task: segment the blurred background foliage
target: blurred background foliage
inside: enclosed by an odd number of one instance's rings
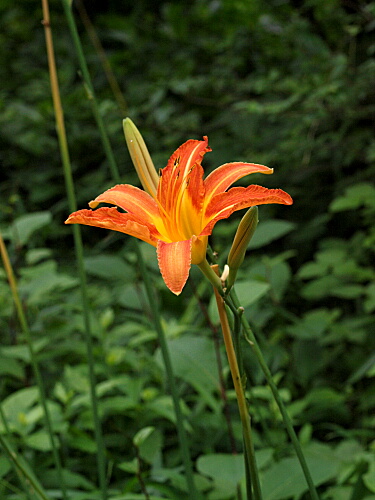
[[[122,117],[130,116],[143,134],[157,168],[164,167],[169,156],[183,141],[208,135],[213,151],[203,160],[206,172],[228,161],[250,161],[276,168],[273,176],[249,178],[249,182],[283,188],[294,197],[294,206],[261,206],[260,223],[238,278],[238,291],[303,443],[314,478],[323,499],[351,500],[375,498],[374,419],[375,245],[375,144],[374,133],[375,95],[375,3],[358,0],[273,0],[265,3],[258,0],[91,2],[78,1],[73,5],[95,89],[124,183],[137,183],[122,133]],[[44,377],[68,484],[75,498],[96,498],[95,444],[87,392],[88,382],[80,302],[70,227],[63,226],[68,210],[54,122],[40,6],[36,2],[2,0],[0,8],[0,226],[11,255]],[[130,238],[83,227],[95,343],[96,368],[112,498],[133,498],[140,490],[140,473],[151,494],[181,499],[184,493],[171,401],[166,391],[164,370]],[[196,269],[182,295],[175,299],[164,286],[158,272],[154,249],[145,245],[141,248],[153,275],[178,379],[199,486],[209,500],[230,499],[241,476],[231,451],[241,448],[240,430],[224,357],[218,366],[212,337],[217,335],[217,318],[209,292]],[[0,268],[0,363],[2,408],[16,447],[21,451],[47,489],[58,489],[24,338],[18,324],[4,274]],[[51,0],[51,21],[79,208],[113,183],[92,114],[60,1]],[[266,500],[301,497],[306,489],[284,431],[282,421],[249,348],[244,345],[250,404]],[[223,264],[239,219],[234,216],[216,227],[210,242]],[[0,455],[0,497],[24,499],[9,464]],[[91,37],[96,33],[123,97],[114,95]],[[228,381],[227,403],[221,399],[218,372]],[[152,426],[139,448],[132,441],[138,431]]]

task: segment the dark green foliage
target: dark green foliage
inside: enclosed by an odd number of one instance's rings
[[[374,426],[375,238],[375,144],[373,131],[375,64],[375,3],[317,0],[270,2],[232,0],[173,2],[93,2],[86,6],[129,106],[127,111],[144,136],[157,168],[164,167],[170,154],[187,139],[208,135],[213,149],[203,163],[207,171],[226,162],[240,160],[263,163],[276,169],[274,175],[249,178],[249,182],[285,189],[294,197],[294,206],[260,206],[260,223],[238,277],[238,293],[298,432],[322,499],[349,500],[373,499],[375,494]],[[54,121],[40,5],[23,0],[2,2],[0,9],[0,156],[2,176],[0,187],[0,227],[9,249],[46,386],[53,423],[72,499],[97,499],[96,450],[88,390],[89,384],[81,307],[70,227],[63,226],[68,210]],[[113,500],[141,498],[140,473],[151,498],[185,499],[186,495],[172,404],[142,281],[129,238],[92,228],[83,228],[99,400],[108,460],[109,497]],[[238,416],[220,340],[212,341],[218,317],[197,269],[193,270],[190,284],[177,299],[165,287],[159,275],[154,248],[141,245],[156,286],[155,298],[162,312],[177,375],[198,484],[209,500],[233,499],[243,462],[231,452],[242,449]],[[15,446],[31,466],[46,490],[59,489],[26,345],[14,311],[4,272],[0,267],[0,383],[2,407]],[[81,78],[60,2],[52,1],[51,17],[63,102],[79,208],[113,184]],[[248,391],[265,500],[296,498],[306,495],[306,486],[286,436],[279,413],[249,346],[243,342]],[[123,138],[120,112],[83,26],[79,25],[96,92],[124,183],[138,183]],[[210,243],[223,265],[239,220],[235,216],[218,224]],[[0,454],[0,498],[21,499],[17,477]],[[226,405],[220,394],[219,371],[228,386]],[[216,361],[221,351],[223,367]],[[6,432],[0,418],[0,432]]]

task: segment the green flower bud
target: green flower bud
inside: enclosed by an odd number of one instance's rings
[[[123,119],[123,128],[129,152],[141,183],[146,192],[155,198],[159,181],[159,177],[145,143],[139,131],[130,118]]]
[[[236,232],[228,258],[229,274],[227,284],[228,290],[232,287],[235,281],[236,275],[239,268],[243,262],[249,243],[256,229],[258,222],[258,207],[253,205],[246,213],[240,222]]]

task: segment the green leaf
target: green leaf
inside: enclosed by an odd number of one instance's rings
[[[30,432],[34,426],[36,424],[28,418],[28,414],[31,408],[36,402],[39,396],[39,392],[37,387],[31,387],[18,390],[6,398],[2,403],[2,408],[8,425],[11,431],[15,431],[21,434],[26,434]],[[0,421],[0,431],[4,432],[2,421]]]
[[[92,482],[86,479],[83,475],[64,469],[62,471],[65,485],[70,488],[80,488],[85,489],[90,491],[94,490],[94,486]],[[43,477],[43,481],[46,486],[50,488],[60,488],[59,476],[56,470],[45,470]]]
[[[100,278],[108,280],[121,280],[125,282],[133,282],[135,274],[134,269],[127,264],[125,262],[122,258],[116,255],[105,254],[101,254],[96,256],[88,257],[84,258],[84,265],[87,273]]]
[[[133,438],[133,442],[139,449],[139,453],[142,459],[152,465],[157,458],[159,463],[161,462],[162,440],[162,435],[160,431],[151,426],[144,428],[137,432]]]
[[[23,270],[23,278],[20,285],[20,291],[28,296],[28,304],[37,305],[49,299],[52,292],[71,289],[77,285],[78,279],[58,271],[56,261],[48,261]]]
[[[45,431],[41,430],[30,435],[25,438],[25,443],[32,448],[41,451],[51,451],[52,447],[50,438],[49,434]],[[58,448],[59,444],[57,440],[55,440],[55,444]]]
[[[213,396],[219,389],[217,366],[216,359],[211,339],[187,335],[182,337],[168,341],[168,345],[175,374],[180,378],[192,385],[202,397],[205,402],[214,410],[218,410],[218,405],[216,400]],[[160,350],[156,357],[157,361],[162,365]]]
[[[0,456],[0,478],[3,478],[10,470],[12,466],[11,467],[11,463],[4,455]]]
[[[354,210],[358,208],[363,205],[375,207],[375,186],[369,183],[359,183],[355,185],[348,187],[345,192],[343,196],[336,198],[331,204],[329,208],[330,212],[336,212],[348,210]]]
[[[359,297],[365,293],[365,287],[360,285],[352,284],[341,284],[340,286],[336,286],[338,287],[331,290],[331,295],[337,297],[347,299],[355,299]]]
[[[266,294],[272,286],[268,283],[255,280],[248,280],[246,281],[240,281],[236,282],[235,287],[236,292],[238,296],[240,302],[243,307],[246,307],[254,303]]]
[[[292,325],[287,328],[287,332],[297,338],[308,340],[319,339],[324,335],[333,323],[337,320],[341,313],[339,309],[328,310],[330,309],[320,308],[322,309],[317,309],[307,312],[301,320]]]
[[[268,244],[284,236],[290,232],[295,228],[295,224],[284,220],[271,219],[259,223],[256,231],[249,245],[249,249],[254,249],[259,248]]]
[[[6,357],[18,359],[30,363],[30,350],[27,345],[23,344],[23,345],[6,346],[2,347],[2,352]],[[44,347],[49,344],[49,338],[41,338],[33,341],[33,349],[36,354],[45,348]]]
[[[25,375],[24,372],[24,368],[21,363],[16,360],[9,357],[5,357],[0,353],[0,375],[9,375],[22,380]]]
[[[210,494],[209,498],[213,500],[225,499],[233,495],[236,490],[237,485],[242,481],[245,476],[244,463],[243,455],[237,455],[221,454],[208,454],[199,457],[197,461],[197,469],[202,474],[210,477],[214,484],[214,491]]]
[[[283,459],[268,469],[262,476],[262,483],[264,500],[284,500],[291,497],[300,497],[308,488],[301,467],[297,458],[293,457]],[[316,443],[313,443],[303,451],[315,486],[318,486],[334,478],[338,472],[340,466],[340,462],[333,452],[328,446]]]
[[[368,471],[363,475],[363,481],[366,486],[371,492],[375,493],[375,460],[373,460],[369,465]]]
[[[17,245],[21,245],[22,246],[26,244],[34,232],[43,227],[51,223],[52,219],[52,214],[48,211],[43,211],[39,212],[35,212],[30,214],[23,215],[17,218],[12,225],[11,229],[11,233]]]

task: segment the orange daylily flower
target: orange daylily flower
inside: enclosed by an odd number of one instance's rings
[[[208,237],[219,220],[227,218],[235,211],[262,204],[276,203],[289,205],[293,203],[292,198],[285,192],[279,189],[269,189],[256,185],[227,189],[237,180],[251,173],[260,173],[271,174],[274,170],[262,165],[239,162],[225,164],[215,170],[203,181],[203,169],[200,163],[205,153],[211,151],[206,136],[203,141],[189,140],[177,149],[170,158],[166,167],[161,170],[156,193],[148,193],[131,185],[118,185],[106,191],[88,204],[92,208],[96,208],[102,202],[115,205],[127,213],[120,212],[114,207],[103,207],[96,210],[80,210],[71,214],[65,223],[70,224],[76,223],[119,231],[144,241],[156,247],[159,266],[163,278],[168,288],[176,295],[180,294],[187,280],[191,264],[202,264],[205,260]]]

